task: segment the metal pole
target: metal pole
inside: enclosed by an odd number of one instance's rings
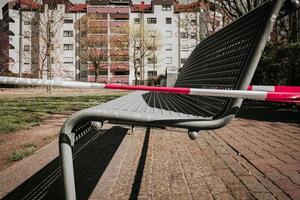
[[[20,21],[19,24],[19,76],[21,79],[22,75],[23,61],[22,57],[23,59],[23,21],[22,10],[21,5],[20,3],[19,8]]]
[[[59,147],[60,149],[61,163],[63,180],[64,184],[64,191],[65,199],[68,200],[76,200],[75,183],[74,173],[73,166],[73,162],[72,149],[71,145],[66,143],[62,141],[60,141]]]

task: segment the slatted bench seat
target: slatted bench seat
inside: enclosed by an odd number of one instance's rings
[[[78,112],[72,115],[65,123],[61,130],[60,139],[60,151],[66,199],[76,199],[72,155],[72,146],[74,145],[77,131],[76,130],[81,126],[91,122],[106,122],[153,127],[167,127],[165,126],[187,128],[190,133],[204,129],[213,129],[223,127],[232,120],[238,111],[243,99],[236,98],[193,96],[167,93],[138,91],[103,104],[87,109]],[[268,39],[277,15],[283,3],[283,0],[271,0],[262,5],[201,42],[195,49],[189,57],[180,71],[175,87],[184,87],[210,89],[246,90],[252,78],[263,50]]]

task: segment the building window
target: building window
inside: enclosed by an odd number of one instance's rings
[[[188,33],[186,32],[182,32],[181,34],[181,38],[188,38]]]
[[[24,45],[24,51],[30,51],[30,45]]]
[[[106,70],[99,70],[98,73],[98,75],[108,75],[108,71]]]
[[[73,64],[73,57],[63,57],[63,63],[66,64]]]
[[[115,75],[129,75],[129,71],[115,71]]]
[[[156,24],[156,18],[147,18],[147,23],[150,24]]]
[[[172,57],[166,57],[166,64],[172,64]]]
[[[148,77],[152,77],[157,76],[157,71],[148,71],[147,73]]]
[[[172,44],[166,44],[166,51],[172,51]]]
[[[73,19],[64,19],[64,23],[67,24],[72,24],[73,23]]]
[[[166,18],[166,24],[172,24],[172,18]]]
[[[73,31],[64,31],[63,34],[64,37],[73,37]]]
[[[172,31],[166,31],[165,35],[166,33],[165,37],[169,38],[172,37]]]
[[[25,31],[24,34],[24,38],[30,38],[30,32],[29,31]]]
[[[135,24],[139,24],[140,22],[140,18],[134,18],[134,22]]]
[[[171,5],[162,5],[162,11],[171,11],[172,10]]]
[[[147,60],[147,63],[150,64],[156,64],[157,63],[157,59],[155,56],[155,60],[153,57],[149,57]]]
[[[191,40],[192,39],[196,39],[196,34],[197,33],[194,32],[190,33]]]
[[[63,49],[66,50],[73,50],[73,44],[64,44]]]
[[[189,50],[189,46],[187,45],[182,45],[181,47],[181,51],[188,51]]]
[[[181,60],[181,64],[184,64],[185,63],[187,59],[186,58],[182,58]]]

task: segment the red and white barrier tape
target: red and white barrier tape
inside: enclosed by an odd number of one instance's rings
[[[279,92],[294,92],[299,93],[300,91],[300,86],[268,86],[254,85],[250,85],[248,88],[248,90],[253,91],[262,91]]]
[[[300,103],[300,91],[294,92],[277,92],[263,91],[231,90],[208,89],[188,88],[161,87],[147,86],[135,86],[115,84],[106,84],[96,83],[82,82],[66,81],[52,80],[32,79],[24,78],[4,77],[0,77],[0,83],[5,84],[30,85],[48,86],[61,87],[84,88],[110,89],[133,90],[153,91],[171,93],[191,95],[206,96],[223,97],[238,98],[259,100],[272,101],[279,102]]]

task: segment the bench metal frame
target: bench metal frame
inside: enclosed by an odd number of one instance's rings
[[[234,98],[230,99],[226,99],[226,104],[222,109],[222,111],[211,116],[195,116],[190,113],[180,113],[177,115],[173,110],[174,115],[168,116],[161,114],[156,115],[155,110],[161,110],[161,107],[155,109],[155,105],[148,105],[150,109],[154,109],[154,113],[150,114],[144,113],[143,120],[140,113],[134,114],[135,112],[109,109],[109,105],[114,105],[109,102],[104,105],[99,106],[80,111],[74,114],[66,121],[61,129],[59,139],[59,146],[63,179],[64,184],[65,198],[69,200],[76,199],[75,183],[73,165],[72,148],[75,142],[75,136],[74,129],[78,124],[85,123],[89,121],[109,121],[113,123],[120,123],[130,125],[138,125],[150,127],[165,127],[165,126],[186,128],[190,130],[213,129],[222,127],[229,123],[235,116],[239,109],[242,103],[242,98]],[[246,90],[251,80],[270,34],[278,13],[284,1],[280,0],[272,0],[259,7],[265,7],[258,12],[266,12],[264,19],[258,29],[256,35],[249,52],[247,58],[243,64],[243,68],[239,74],[239,76],[234,85],[229,88],[219,88],[220,89],[225,89]],[[184,77],[184,73],[188,73],[185,69],[195,66],[199,57],[199,52],[203,51],[203,48],[210,48],[212,44],[209,42],[214,42],[214,38],[227,37],[225,34],[237,24],[241,22],[249,14],[257,12],[262,8],[257,8],[248,14],[203,41],[197,46],[185,64],[181,73],[176,83],[176,87],[192,87],[180,77]],[[126,99],[134,95],[138,98],[145,98],[146,93],[136,93],[120,98]],[[218,89],[218,85],[214,88],[213,84],[208,87],[204,87],[203,84],[197,88],[204,88]],[[163,96],[159,96],[155,99],[164,98]],[[122,99],[115,102],[122,102]],[[218,62],[218,60],[210,62]],[[178,117],[183,114],[183,117]],[[156,95],[155,93],[151,93],[151,94]]]

